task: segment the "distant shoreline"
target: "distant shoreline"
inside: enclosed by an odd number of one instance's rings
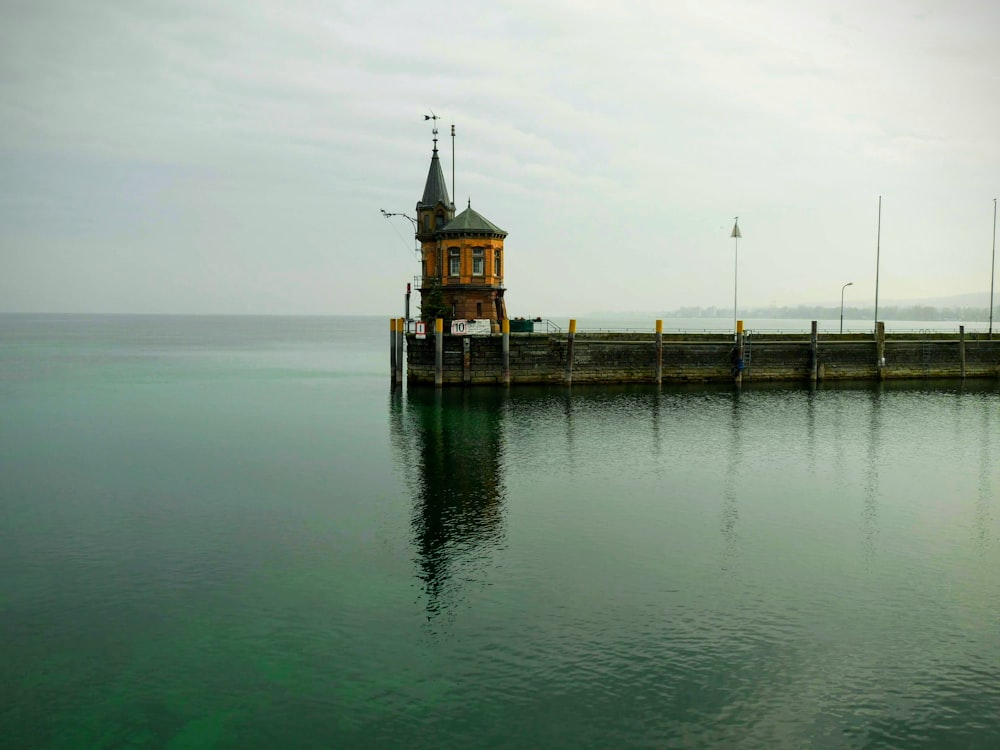
[[[917,321],[940,322],[963,321],[989,321],[989,306],[948,306],[908,305],[888,305],[879,307],[879,319],[885,321]],[[743,319],[837,320],[841,315],[840,307],[812,306],[796,306],[741,309],[738,316]],[[609,318],[623,317],[686,318],[719,319],[733,320],[734,315],[732,308],[726,309],[715,307],[684,307],[674,310],[661,312],[629,313],[603,312],[599,316]],[[874,319],[874,306],[862,307],[855,306],[843,308],[844,320],[861,320]],[[1000,320],[1000,305],[994,308],[994,321]]]

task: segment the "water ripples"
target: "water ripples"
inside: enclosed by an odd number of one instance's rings
[[[1000,530],[995,506],[1000,479],[1000,394],[995,384],[908,388],[898,385],[806,388],[730,387],[387,390],[384,374],[366,380],[367,361],[384,362],[384,347],[328,346],[327,322],[286,347],[280,340],[287,321],[270,327],[258,354],[249,320],[237,346],[215,347],[216,335],[161,339],[162,331],[137,331],[139,354],[158,348],[177,373],[127,357],[115,380],[63,366],[43,383],[9,382],[2,410],[0,653],[5,669],[0,725],[12,746],[164,745],[238,747],[825,747],[1000,746],[1000,578]],[[351,377],[307,378],[313,364],[340,357]],[[276,353],[291,346],[294,361],[276,368]]]
[[[970,667],[970,653],[1000,654],[989,623],[996,623],[1000,591],[990,576],[975,576],[985,557],[1000,562],[997,547],[983,544],[988,506],[981,489],[993,480],[997,418],[978,411],[996,405],[996,393],[972,393],[968,402],[949,394],[884,390],[734,392],[706,388],[703,393],[550,391],[501,399],[493,422],[482,423],[476,462],[442,467],[442,480],[430,478],[423,464],[414,528],[435,527],[448,541],[437,550],[470,575],[456,577],[450,617],[433,627],[460,682],[487,694],[477,709],[524,728],[497,746],[517,746],[545,734],[546,721],[564,727],[554,745],[868,747],[934,743],[946,737],[998,737],[1000,728],[989,708],[997,698],[997,660]],[[449,426],[447,401],[418,412],[432,422],[437,447],[448,443],[449,430],[470,428]],[[941,467],[970,459],[981,461],[971,483],[942,479]],[[933,434],[943,420],[951,423],[950,440],[898,441],[896,434]],[[505,512],[477,513],[492,502]],[[445,505],[438,516],[430,497]],[[462,472],[457,486],[448,469]]]

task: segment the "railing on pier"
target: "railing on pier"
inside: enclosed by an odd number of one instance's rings
[[[559,333],[563,331],[563,328],[550,319],[532,319],[535,324],[535,328],[536,332],[540,332],[539,329],[541,325],[545,325],[545,332],[550,333],[554,332]]]

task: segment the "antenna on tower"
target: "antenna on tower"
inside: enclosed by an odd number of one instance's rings
[[[452,153],[452,170],[453,174],[452,185],[452,203],[454,207],[454,198],[458,195],[455,191],[455,126],[453,122],[451,125]]]

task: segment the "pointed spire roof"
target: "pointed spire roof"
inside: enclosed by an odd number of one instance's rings
[[[438,232],[442,234],[463,235],[497,235],[504,238],[509,234],[471,208],[471,199],[467,209],[460,213]]]
[[[431,162],[422,198],[417,205],[417,209],[432,207],[440,203],[447,207],[451,206],[451,203],[439,157],[435,139],[435,147],[433,151]]]

